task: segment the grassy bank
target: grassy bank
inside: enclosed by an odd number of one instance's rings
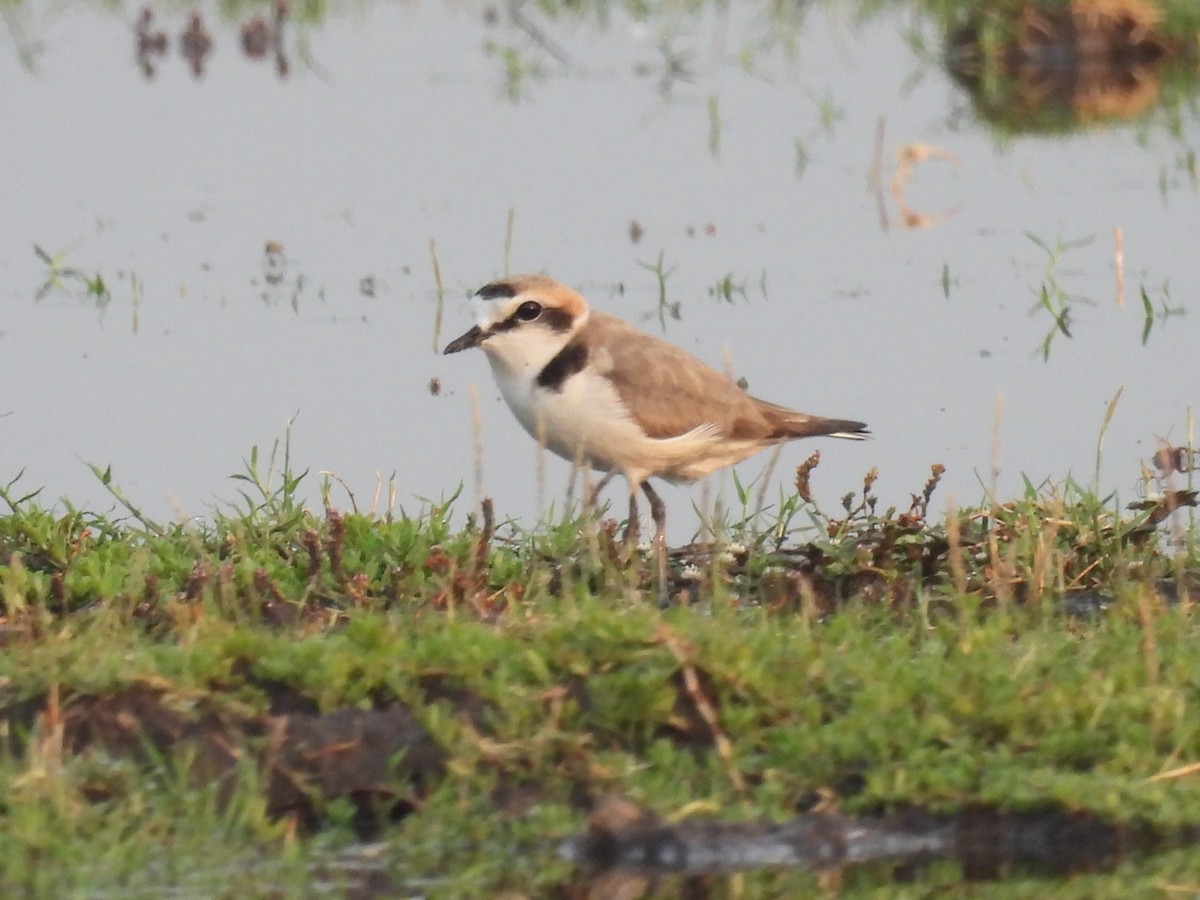
[[[616,794],[672,819],[783,820],[819,801],[860,817],[918,808],[940,814],[970,809],[1080,812],[1170,847],[1200,818],[1200,670],[1196,665],[1200,546],[1187,483],[1131,510],[1069,484],[1034,488],[1011,502],[936,514],[937,470],[906,510],[878,510],[871,477],[832,514],[805,500],[816,460],[798,470],[796,493],[779,498],[773,518],[736,526],[728,544],[674,551],[673,609],[655,608],[651,561],[621,545],[616,523],[584,517],[524,532],[483,512],[464,528],[451,528],[445,504],[408,517],[306,509],[295,499],[299,477],[246,475],[246,505],[198,524],[147,522],[118,492],[120,516],[47,509],[9,484],[0,521],[1,639],[0,892],[7,896],[161,896],[170,888],[202,896],[312,896],[321,886],[346,895],[571,896],[580,876],[554,854],[558,839],[581,830],[594,802]],[[1069,881],[1079,896],[1126,896],[1135,887],[1194,885],[1197,855],[1185,848],[1146,854],[1140,837],[1115,869]],[[793,896],[829,882],[830,873],[774,871],[706,882],[716,896]],[[896,890],[890,866],[840,872],[846,895]],[[907,873],[916,894],[961,879],[963,867],[948,861]],[[998,896],[1038,896],[1048,875],[1021,871],[988,889]]]

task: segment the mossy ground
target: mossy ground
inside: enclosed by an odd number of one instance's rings
[[[368,869],[378,885],[448,896],[568,894],[576,876],[553,852],[558,838],[581,830],[591,800],[618,793],[666,816],[704,814],[728,821],[789,818],[818,792],[857,816],[917,806],[939,813],[977,807],[1077,811],[1170,838],[1200,821],[1200,669],[1196,662],[1200,553],[1187,489],[1130,512],[1068,484],[981,509],[929,516],[937,472],[905,511],[877,512],[870,478],[834,518],[805,501],[812,460],[766,526],[739,525],[732,553],[684,548],[673,588],[682,605],[660,611],[652,601],[651,564],[615,541],[615,524],[572,518],[529,533],[484,521],[453,529],[444,504],[407,517],[305,510],[290,472],[271,485],[251,465],[245,509],[178,526],[42,508],[9,485],[0,531],[0,594],[3,604],[0,892],[10,896],[157,895],[172,887],[214,896],[306,895],[325,880],[350,894]],[[1184,849],[1129,861],[1116,871],[1073,881],[1087,896],[1116,895],[1149,876],[1184,885],[1199,857]],[[813,888],[814,873],[758,872],[709,885],[718,895],[779,896]],[[888,867],[842,873],[842,891],[855,896],[896,889]],[[919,893],[962,877],[952,862],[919,870]],[[989,888],[1003,896],[1032,896],[1046,883],[1022,874]],[[362,838],[381,841],[365,869],[336,854]]]

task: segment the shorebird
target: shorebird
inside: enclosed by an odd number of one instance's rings
[[[491,282],[478,290],[473,299],[476,325],[446,346],[445,355],[476,347],[484,350],[502,396],[527,432],[561,458],[605,473],[592,493],[593,499],[615,473],[623,474],[630,486],[629,535],[637,535],[637,489],[645,493],[654,523],[660,603],[668,599],[664,503],[647,480],[654,476],[673,483],[689,483],[778,443],[806,437],[823,436],[862,440],[870,434],[863,422],[809,415],[753,397],[729,378],[685,351],[604,312],[591,309],[579,292],[543,275],[522,275]]]

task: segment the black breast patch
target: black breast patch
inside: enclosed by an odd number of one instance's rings
[[[539,387],[556,392],[561,392],[565,382],[569,377],[579,372],[586,366],[588,359],[588,351],[584,342],[572,341],[550,360],[537,376],[536,382]]]

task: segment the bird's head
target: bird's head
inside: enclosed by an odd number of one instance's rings
[[[449,354],[475,347],[483,349],[493,364],[514,371],[526,370],[539,371],[556,356],[586,322],[588,315],[587,303],[578,293],[561,283],[543,275],[522,275],[495,281],[479,289],[472,300],[476,325],[446,346],[444,353]]]

